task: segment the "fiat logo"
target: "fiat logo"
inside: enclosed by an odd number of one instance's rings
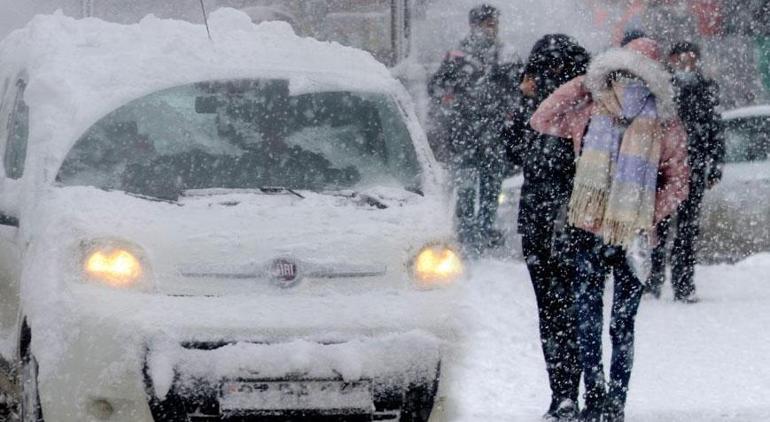
[[[280,287],[293,287],[299,280],[298,278],[297,265],[294,261],[284,258],[280,258],[273,261],[270,267],[270,274],[273,281]]]

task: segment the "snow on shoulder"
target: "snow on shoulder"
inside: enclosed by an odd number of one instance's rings
[[[127,25],[108,22],[94,18],[74,19],[60,13],[36,16],[23,28],[12,33],[0,43],[0,61],[3,65],[2,79],[17,76],[9,73],[25,71],[29,81],[24,97],[31,110],[31,134],[30,145],[42,140],[54,144],[62,154],[69,148],[52,139],[74,140],[103,115],[130,101],[163,89],[208,80],[259,78],[289,79],[292,93],[334,90],[373,92],[395,92],[400,86],[391,76],[387,68],[366,52],[334,43],[299,37],[286,22],[266,22],[256,25],[244,12],[223,7],[209,15],[213,41],[209,40],[204,26],[179,20],[161,19],[150,14],[137,24]]]

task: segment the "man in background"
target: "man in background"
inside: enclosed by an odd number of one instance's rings
[[[472,9],[469,14],[470,34],[462,40],[457,48],[447,53],[437,72],[433,75],[428,84],[428,92],[431,98],[431,117],[433,128],[429,134],[431,145],[439,159],[448,164],[458,191],[458,201],[456,211],[458,219],[458,238],[468,253],[478,253],[499,243],[502,237],[493,227],[501,185],[506,166],[506,149],[501,136],[505,122],[505,111],[501,105],[505,99],[505,95],[501,95],[501,83],[507,78],[501,77],[500,54],[502,47],[498,37],[500,11],[491,5],[483,4]]]
[[[683,41],[673,45],[668,56],[668,65],[673,74],[673,83],[679,115],[685,126],[688,137],[688,148],[690,175],[690,195],[675,214],[676,225],[671,217],[658,224],[658,234],[661,240],[653,253],[651,276],[647,284],[647,292],[656,298],[660,297],[661,287],[665,280],[666,239],[672,229],[676,230],[671,254],[672,282],[675,300],[685,303],[696,303],[694,276],[696,260],[695,245],[699,232],[699,221],[704,193],[721,180],[725,149],[721,119],[715,108],[719,105],[719,87],[714,81],[706,78],[700,70],[701,55],[699,46],[691,42]]]

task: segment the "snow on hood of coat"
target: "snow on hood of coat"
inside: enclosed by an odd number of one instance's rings
[[[344,90],[363,92],[395,93],[402,89],[385,67],[366,52],[334,43],[299,37],[286,22],[265,22],[255,26],[247,14],[234,9],[224,8],[211,13],[209,21],[213,40],[209,40],[204,26],[179,20],[161,19],[150,14],[137,24],[125,25],[103,21],[95,18],[75,19],[60,14],[35,16],[27,26],[12,33],[0,43],[0,58],[5,69],[0,75],[5,81],[24,71],[29,79],[24,99],[30,107],[30,153],[32,157],[53,156],[55,161],[61,160],[76,139],[101,117],[130,101],[160,90],[205,80],[241,78],[289,78],[292,93]]]
[[[659,117],[668,120],[676,117],[677,113],[674,101],[674,94],[670,75],[661,63],[649,57],[642,52],[637,51],[628,48],[613,48],[595,57],[590,64],[586,75],[585,84],[594,96],[605,89],[607,76],[614,71],[623,70],[631,73],[644,80],[651,92],[655,95]]]

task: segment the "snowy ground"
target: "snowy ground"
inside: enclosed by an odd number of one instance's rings
[[[643,300],[637,320],[636,359],[627,411],[627,422],[753,421],[770,420],[770,303],[770,255],[760,255],[733,266],[724,265],[698,267],[697,286],[702,302],[695,305],[673,303],[669,285],[661,301]],[[521,262],[490,260],[476,262],[463,311],[468,337],[458,383],[453,386],[463,393],[456,399],[463,421],[538,421],[550,398],[542,355],[538,340],[535,300],[525,267]],[[609,356],[608,339],[605,326],[605,358]]]

